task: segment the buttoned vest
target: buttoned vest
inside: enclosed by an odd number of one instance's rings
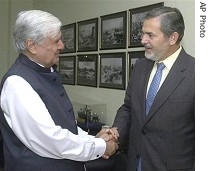
[[[77,128],[74,114],[72,105],[70,100],[63,86],[62,81],[54,66],[55,71],[53,72],[48,68],[44,68],[30,60],[30,59],[22,54],[21,53],[15,62],[4,76],[2,80],[1,85],[0,92],[5,80],[12,75],[17,75],[21,77],[27,81],[38,94],[46,106],[52,118],[56,125],[59,125],[63,128],[67,129],[73,133],[77,135]],[[5,119],[1,109],[0,118],[0,126],[4,142],[5,162],[5,171],[66,171],[75,170],[80,171],[84,170],[84,163],[70,160],[63,159],[54,159],[42,157],[36,154],[26,147],[17,137],[10,128]],[[41,118],[41,113],[36,115],[40,115]]]

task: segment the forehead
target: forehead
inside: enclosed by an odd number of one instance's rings
[[[57,40],[61,38],[61,31],[59,31],[59,32],[55,34],[55,33],[51,34],[47,34],[49,35],[46,37],[46,41],[47,39],[50,40]]]
[[[56,33],[58,34],[52,35],[54,34],[49,34],[43,39],[42,40],[40,43],[41,44],[45,45],[43,44],[49,44],[47,45],[52,44],[60,39],[61,39],[61,32]]]
[[[142,31],[145,32],[153,32],[160,31],[160,25],[161,27],[160,23],[161,25],[160,20],[160,18],[159,17],[155,17],[157,18],[147,19],[145,20],[143,24]]]
[[[49,32],[48,37],[53,38],[51,39],[55,39],[62,36],[60,35],[62,34],[61,31],[51,31],[53,32]]]

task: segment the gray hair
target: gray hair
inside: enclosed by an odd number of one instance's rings
[[[160,17],[161,25],[161,30],[165,35],[169,37],[173,32],[175,32],[179,33],[179,37],[177,41],[178,44],[182,39],[184,35],[185,26],[183,17],[180,11],[176,8],[174,8],[163,6],[164,7],[156,8],[153,9],[147,13],[143,20],[143,22],[148,19],[159,17]]]
[[[13,39],[14,45],[18,52],[22,52],[26,50],[27,49],[26,44],[26,40],[31,40],[36,43],[38,43],[45,39],[48,36],[56,36],[60,30],[62,24],[60,20],[56,17],[49,13],[39,10],[30,10],[28,11],[23,11],[18,14],[16,22],[13,31]]]

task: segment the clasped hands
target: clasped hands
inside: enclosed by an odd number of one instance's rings
[[[105,140],[106,144],[106,149],[104,155],[102,157],[105,159],[109,159],[109,157],[115,153],[119,147],[118,142],[119,134],[116,127],[112,127],[114,128],[102,128],[100,132],[94,137],[99,138],[103,138]]]

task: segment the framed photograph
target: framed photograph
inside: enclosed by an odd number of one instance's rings
[[[98,54],[89,54],[87,55],[78,55],[77,58],[77,85],[91,86],[96,87],[97,87],[97,68]]]
[[[76,56],[62,56],[61,58],[60,56],[59,63],[59,72],[61,76],[63,84],[66,84],[75,85],[75,66]]]
[[[64,42],[64,49],[60,51],[62,52],[59,53],[72,53],[76,52],[76,23],[72,23],[74,24],[65,25],[61,27],[62,39],[63,44]]]
[[[99,87],[110,88],[116,89],[120,89],[124,90],[125,88],[125,80],[126,70],[125,68],[126,54],[125,52],[121,52],[119,53],[104,53],[100,54],[100,83]]]
[[[106,49],[113,49],[120,48],[118,49],[126,48],[127,36],[127,11],[123,11],[123,12],[116,13],[103,16],[99,17],[101,18],[101,50]]]
[[[145,51],[130,51],[132,52],[128,52],[128,66],[129,78],[131,74],[134,66],[137,60],[138,60],[145,57]]]
[[[89,20],[83,21],[78,22],[78,52],[87,51],[97,51],[98,49],[98,18],[94,18]]]
[[[142,20],[145,16],[148,11],[154,8],[163,6],[165,4],[162,2],[160,3],[154,4],[137,8],[131,9],[129,11],[130,22],[129,33],[129,46],[127,47],[143,47],[143,45],[141,43],[141,24]]]

